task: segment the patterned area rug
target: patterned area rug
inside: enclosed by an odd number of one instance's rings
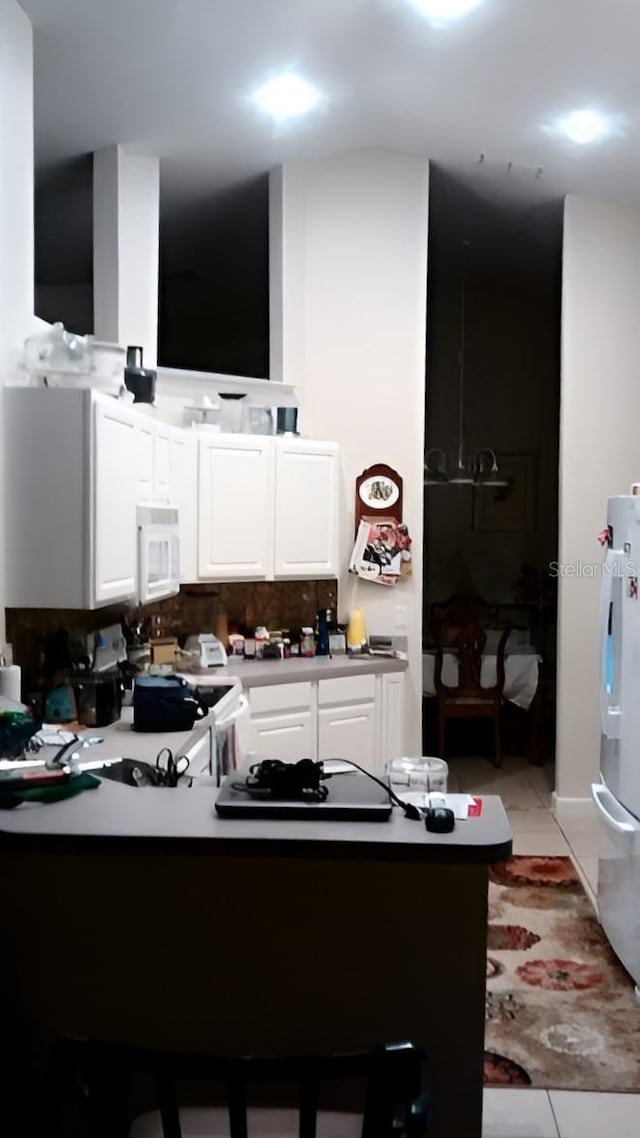
[[[640,1003],[636,1000],[633,982],[617,960],[602,931],[591,904],[569,857],[518,856],[490,867],[485,1074],[485,1085],[618,1092],[640,1092]]]

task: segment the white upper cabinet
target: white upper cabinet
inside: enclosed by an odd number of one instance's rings
[[[196,434],[192,431],[175,430],[172,442],[172,473],[175,500],[173,504],[177,507],[179,514],[180,544],[180,583],[193,583],[198,581],[198,443]]]
[[[187,432],[164,423],[155,423],[153,419],[135,412],[137,474],[136,499],[138,505],[179,506],[183,491],[182,482]]]
[[[277,438],[275,442],[275,489],[274,574],[276,578],[300,579],[305,578],[336,577],[338,570],[338,449],[337,444],[295,439]]]
[[[5,544],[7,577],[6,604],[17,607],[88,609],[135,598],[137,591],[137,553],[136,498],[140,468],[136,416],[128,406],[86,389],[5,388],[4,394],[4,439],[7,467],[11,474],[11,491],[6,500],[6,525],[12,539]]]
[[[140,415],[136,421],[135,427],[136,437],[135,441],[137,470],[136,493],[136,500],[138,504],[148,504],[153,500],[154,492],[154,425],[152,420]]]
[[[128,599],[137,592],[137,555],[136,492],[138,476],[136,457],[136,422],[114,402],[97,402],[94,408],[94,484],[93,537],[94,560],[93,603],[98,605]]]
[[[12,475],[6,502],[7,531],[12,539],[4,544],[7,567],[6,603],[11,606],[84,609],[134,599],[137,593],[137,507],[141,505],[179,509],[181,582],[292,579],[335,577],[338,571],[338,450],[336,444],[253,435],[196,433],[163,423],[125,403],[89,389],[5,388],[4,444],[6,468]]]
[[[173,486],[172,481],[172,440],[173,430],[169,425],[157,423],[154,428],[153,499],[155,504],[173,504],[172,497]]]
[[[200,579],[227,580],[239,579],[252,580],[268,579],[273,576],[273,440],[267,437],[243,435],[200,436],[199,451],[198,574]]]
[[[338,571],[338,448],[336,444],[248,435],[218,435],[207,437],[199,436],[198,532],[198,580],[300,579],[336,576]]]

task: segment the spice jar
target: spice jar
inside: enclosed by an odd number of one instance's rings
[[[255,631],[255,638],[256,658],[262,658],[263,654],[264,645],[269,642],[270,636],[265,626],[258,626]]]
[[[311,657],[315,656],[315,641],[313,628],[309,627],[303,627],[301,630],[300,655],[306,657]]]

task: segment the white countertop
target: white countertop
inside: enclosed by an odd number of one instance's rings
[[[243,658],[230,656],[226,666],[203,670],[190,676],[185,671],[180,673],[197,683],[199,676],[214,676],[222,678],[238,678],[245,688],[300,682],[312,682],[324,679],[372,674],[381,674],[406,671],[408,667],[408,660],[368,655],[356,657],[341,655],[332,657],[295,657],[279,660],[247,660]]]
[[[184,844],[194,845],[206,853],[264,855],[365,856],[374,860],[398,860],[485,863],[511,856],[511,830],[499,797],[483,796],[482,816],[457,824],[454,831],[445,835],[426,832],[423,822],[407,820],[395,807],[389,822],[357,822],[314,820],[223,819],[216,816],[214,804],[218,789],[200,782],[193,788],[133,788],[104,780],[98,789],[89,790],[71,799],[45,805],[31,804],[0,812],[0,841],[10,837],[94,842],[98,841],[148,843],[168,854]]]

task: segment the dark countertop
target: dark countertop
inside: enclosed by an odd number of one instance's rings
[[[237,677],[245,688],[300,682],[313,682],[325,679],[403,672],[408,668],[408,660],[375,656],[352,657],[345,655],[330,657],[293,657],[281,660],[245,660],[239,657],[229,657],[228,665],[191,674],[179,669],[180,673],[187,678],[197,679],[199,675],[233,679]]]
[[[460,863],[479,864],[507,858],[511,855],[511,831],[501,800],[496,796],[484,796],[482,817],[457,823],[452,834],[429,834],[422,823],[405,819],[396,808],[389,822],[302,821],[219,819],[214,810],[217,787],[202,785],[190,789],[132,788],[105,781],[99,788],[55,804],[22,806],[12,811],[0,811],[0,842],[11,845],[64,843],[75,850],[86,849],[107,843],[117,849],[142,849],[171,854],[197,849],[208,855],[259,856],[263,855],[363,859],[385,861]]]

